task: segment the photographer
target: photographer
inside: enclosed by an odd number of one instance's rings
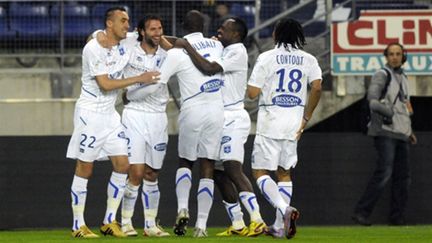
[[[412,108],[409,101],[408,88],[408,80],[401,67],[406,60],[407,56],[402,45],[398,43],[390,43],[383,52],[387,62],[384,68],[376,72],[373,76],[369,87],[367,96],[371,113],[371,120],[368,129],[368,135],[374,137],[374,145],[377,151],[378,156],[375,170],[369,181],[365,191],[356,206],[352,218],[356,223],[366,226],[372,225],[368,218],[372,212],[387,183],[391,179],[392,192],[389,219],[389,225],[406,225],[404,213],[408,197],[408,190],[410,182],[409,155],[409,143],[415,144],[417,140],[411,129],[411,123],[410,116],[412,113]]]

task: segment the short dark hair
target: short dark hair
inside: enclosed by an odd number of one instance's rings
[[[116,7],[112,7],[106,10],[104,18],[104,23],[106,28],[106,23],[108,19],[109,19],[113,16],[114,12],[118,10],[118,11],[127,12],[126,8],[124,7],[118,6],[114,6]]]
[[[302,26],[299,22],[293,19],[289,18],[284,18],[277,23],[274,29],[274,39],[277,46],[280,47],[282,44],[286,48],[289,43],[292,47],[302,49],[306,43]]]
[[[160,16],[152,14],[147,14],[149,15],[146,15],[142,18],[139,21],[137,27],[138,32],[138,36],[137,40],[140,41],[144,40],[143,39],[143,37],[140,32],[142,31],[140,30],[145,30],[147,22],[151,20],[156,20],[161,22],[162,25],[162,20]]]
[[[239,33],[240,34],[241,42],[243,42],[247,35],[248,31],[247,25],[246,25],[245,21],[238,17],[230,17],[232,18],[228,18],[228,20],[230,19],[234,20],[233,25],[234,29],[233,29],[234,31]]]
[[[185,16],[183,26],[184,30],[191,33],[194,32],[203,32],[204,24],[204,18],[200,11],[196,10],[190,10]]]

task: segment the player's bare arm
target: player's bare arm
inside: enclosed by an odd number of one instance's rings
[[[102,75],[96,76],[96,80],[100,88],[105,91],[110,91],[127,87],[128,86],[136,83],[140,83],[149,84],[156,83],[160,78],[160,73],[156,71],[152,71],[150,72],[146,72],[140,75],[133,77],[124,79],[116,80],[109,79],[108,75]]]
[[[187,52],[193,63],[203,74],[208,75],[213,75],[220,72],[223,72],[223,69],[218,63],[214,62],[210,62],[199,54],[190,44],[187,40],[182,38],[178,38],[174,46],[177,48],[184,48]]]
[[[172,36],[168,36],[162,35],[161,38],[160,45],[164,50],[168,50],[174,47],[174,44],[177,38],[177,37]]]
[[[250,99],[254,99],[259,96],[260,92],[261,94],[261,89],[250,85],[248,85],[247,90],[247,94]]]
[[[315,109],[320,99],[322,87],[321,86],[321,80],[319,79],[317,80],[312,81],[311,85],[311,89],[307,104],[305,108],[301,126],[299,130],[297,131],[297,135],[296,139],[299,140],[301,135],[303,132],[306,126],[308,121],[311,119],[313,112]]]

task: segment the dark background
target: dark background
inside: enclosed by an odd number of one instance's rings
[[[75,162],[65,158],[66,149],[69,137],[0,137],[0,229],[27,228],[50,228],[71,227],[72,221],[70,190]],[[375,156],[371,138],[359,133],[328,133],[306,132],[298,144],[299,162],[293,173],[294,188],[293,205],[301,211],[300,225],[339,225],[352,224],[350,217],[355,202],[360,196],[373,169]],[[432,208],[429,203],[432,198],[432,181],[430,177],[432,171],[431,154],[432,132],[418,132],[419,144],[411,149],[412,187],[407,213],[407,219],[410,224],[432,224]],[[176,148],[177,136],[170,136],[168,151],[159,182],[161,193],[159,216],[162,225],[171,227],[175,220],[177,206],[174,185],[175,172],[177,168]],[[85,215],[87,224],[93,227],[101,224],[105,212],[107,184],[111,170],[111,162],[96,162],[93,175],[88,185],[88,194]],[[208,226],[224,226],[230,224],[219,194],[215,192],[215,199],[209,220]],[[389,201],[389,191],[388,189],[379,202],[371,219],[377,224],[386,224]],[[264,199],[255,186],[255,190],[261,207],[261,212],[268,224],[273,224],[274,211]],[[191,226],[195,223],[196,211],[197,167],[193,174],[194,181],[190,200]],[[142,227],[143,223],[141,201],[138,201],[134,221],[136,226]],[[246,146],[246,151],[251,151],[253,140],[251,135]],[[244,164],[246,173],[250,175],[250,167],[248,162]],[[250,153],[246,153],[245,161],[250,161]],[[250,220],[244,210],[246,223]]]

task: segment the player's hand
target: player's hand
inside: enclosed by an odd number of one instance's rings
[[[304,119],[302,119],[302,123],[299,129],[296,134],[296,139],[298,142],[300,138],[303,133],[307,123],[308,122]]]
[[[187,42],[187,40],[183,38],[177,38],[174,44],[175,49],[176,48],[184,48],[186,46]]]
[[[139,80],[138,82],[141,83],[152,84],[157,83],[160,79],[160,72],[154,71],[149,71],[151,72],[146,72],[138,76]]]
[[[110,48],[110,46],[108,42],[108,39],[106,35],[103,31],[100,31],[96,34],[96,38],[98,42],[102,47],[106,48]]]
[[[417,144],[418,141],[417,138],[414,133],[412,133],[409,138],[411,144],[413,145]]]

